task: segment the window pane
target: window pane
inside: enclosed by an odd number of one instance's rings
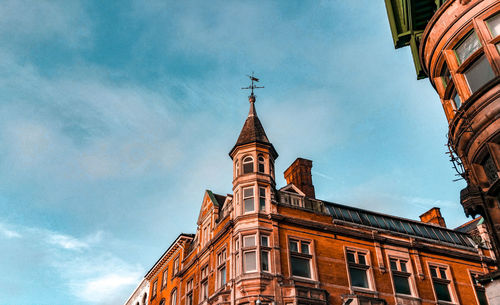
[[[261,267],[262,271],[269,271],[269,252],[267,251],[262,251],[261,254]]]
[[[442,79],[444,87],[446,88],[451,78],[451,75],[446,62],[443,65],[440,75]]]
[[[244,204],[245,212],[253,212],[254,210],[254,202],[253,198],[248,198],[244,200]]]
[[[358,252],[358,263],[362,265],[366,265],[366,259],[364,254],[359,254]]]
[[[456,55],[460,65],[462,63],[477,50],[482,47],[475,32],[473,30],[470,35],[458,45],[455,49]]]
[[[483,55],[469,68],[464,72],[465,77],[469,85],[472,94],[480,88],[490,80],[494,78],[494,74],[492,69],[488,61],[484,55]]]
[[[451,302],[451,298],[448,287],[448,284],[440,283],[434,281],[434,286],[437,299],[439,300]]]
[[[244,198],[251,197],[253,197],[253,188],[246,188],[245,190],[244,188],[243,195],[244,193]]]
[[[500,14],[496,14],[496,15],[492,17],[487,20],[486,21],[491,33],[493,38],[498,37],[496,36],[500,35]]]
[[[219,270],[220,280],[220,286],[221,286],[225,285],[226,281],[226,268],[224,267]]]
[[[454,102],[457,110],[458,109],[460,108],[462,103],[460,98],[457,92],[458,91],[454,91],[452,95],[452,99]]]
[[[266,247],[268,247],[269,246],[268,237],[269,236],[261,236],[261,246]]]
[[[353,262],[354,264],[355,260],[354,253],[350,252],[347,252],[347,258],[348,262]]]
[[[310,254],[309,249],[309,243],[303,242],[301,242],[301,253],[306,254]]]
[[[399,270],[397,268],[397,261],[392,259],[391,258],[390,263],[391,270],[397,270],[395,271]]]
[[[258,168],[258,169],[260,173],[264,173],[264,163],[259,163]]]
[[[290,241],[289,246],[291,252],[298,252],[298,242],[296,241]]]
[[[395,289],[396,293],[411,295],[411,291],[410,289],[408,277],[396,275],[393,276],[393,277]]]
[[[439,268],[440,274],[440,278],[445,279],[447,279],[446,273],[445,269],[441,268]]]
[[[252,173],[253,171],[253,163],[244,163],[243,166],[243,173]]]
[[[292,275],[297,276],[308,278],[312,277],[311,276],[310,272],[309,259],[301,258],[292,256],[291,259],[291,263]]]
[[[407,272],[406,263],[406,261],[400,261],[400,265],[402,273],[403,272]]]
[[[430,267],[431,276],[435,278],[439,277],[437,275],[437,271],[435,267]]]
[[[366,272],[366,270],[359,269],[351,267],[349,269],[351,280],[352,287],[353,286],[358,287],[369,288]]]
[[[246,247],[250,247],[255,246],[255,236],[253,235],[249,235],[251,236],[244,236],[243,241],[243,246]]]
[[[254,251],[244,252],[244,266],[245,272],[254,271],[256,271],[256,252]]]

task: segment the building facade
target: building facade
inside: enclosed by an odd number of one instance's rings
[[[449,124],[448,145],[451,159],[458,172],[467,182],[467,187],[461,191],[461,203],[467,216],[481,215],[488,228],[497,257],[500,255],[500,71],[500,1],[494,0],[385,0],[393,37],[396,48],[410,45],[418,78],[428,77],[439,97]]]
[[[324,305],[329,304],[375,305],[388,304],[486,304],[484,290],[476,281],[477,276],[489,273],[495,269],[494,255],[487,247],[479,246],[463,231],[447,229],[438,208],[423,214],[420,222],[316,199],[311,173],[312,161],[299,158],[285,172],[286,186],[277,189],[274,164],[278,154],[268,138],[255,110],[255,95],[249,96],[250,111],[235,145],[229,154],[233,163],[232,194],[219,195],[207,190],[202,201],[195,234],[180,234],[144,277],[150,284],[149,301],[151,305],[242,304]]]

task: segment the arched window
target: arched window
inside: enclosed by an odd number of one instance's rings
[[[161,299],[161,300],[159,304],[160,305],[165,305],[165,298]]]
[[[259,173],[263,173],[265,172],[265,168],[264,163],[265,161],[263,156],[261,155],[259,155],[258,158],[258,171]]]
[[[248,173],[252,173],[254,171],[253,158],[250,156],[248,156],[243,159],[243,172],[244,174]]]
[[[238,159],[235,163],[235,176],[238,176],[239,174],[239,166],[240,168],[239,163],[239,162]]]
[[[137,301],[136,305],[140,305],[139,301],[138,303]]]
[[[143,305],[147,305],[147,293],[144,293],[142,303]]]

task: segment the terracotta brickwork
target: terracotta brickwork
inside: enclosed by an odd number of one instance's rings
[[[320,304],[409,304],[413,305],[436,304],[438,300],[449,298],[448,304],[478,304],[472,275],[491,272],[495,263],[487,249],[475,246],[465,233],[448,229],[438,225],[400,218],[319,200],[291,180],[287,186],[277,190],[275,182],[274,162],[278,155],[266,135],[255,111],[255,96],[250,97],[251,110],[239,138],[243,139],[231,151],[230,156],[233,161],[233,193],[223,196],[206,191],[201,206],[195,234],[181,234],[145,276],[150,285],[150,305],[235,304]],[[311,160],[300,159],[293,164],[307,163],[306,172],[310,174]],[[306,176],[306,183],[312,185],[312,178]]]
[[[449,0],[444,3],[429,22],[422,36],[420,51],[421,60],[431,82],[439,95],[449,123],[449,147],[458,169],[469,185],[461,192],[461,200],[466,214],[474,216],[478,214],[483,216],[491,234],[496,254],[500,256],[500,102],[500,2],[496,0],[470,1]]]

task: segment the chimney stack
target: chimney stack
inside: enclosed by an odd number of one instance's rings
[[[441,214],[440,209],[441,208],[435,207],[429,210],[421,215],[420,216],[420,220],[425,223],[429,223],[436,224],[442,227],[446,227],[445,221]]]
[[[288,184],[292,183],[302,191],[307,197],[311,198],[315,198],[315,190],[312,181],[312,177],[311,170],[313,161],[301,158],[297,158],[284,172],[284,176]]]

